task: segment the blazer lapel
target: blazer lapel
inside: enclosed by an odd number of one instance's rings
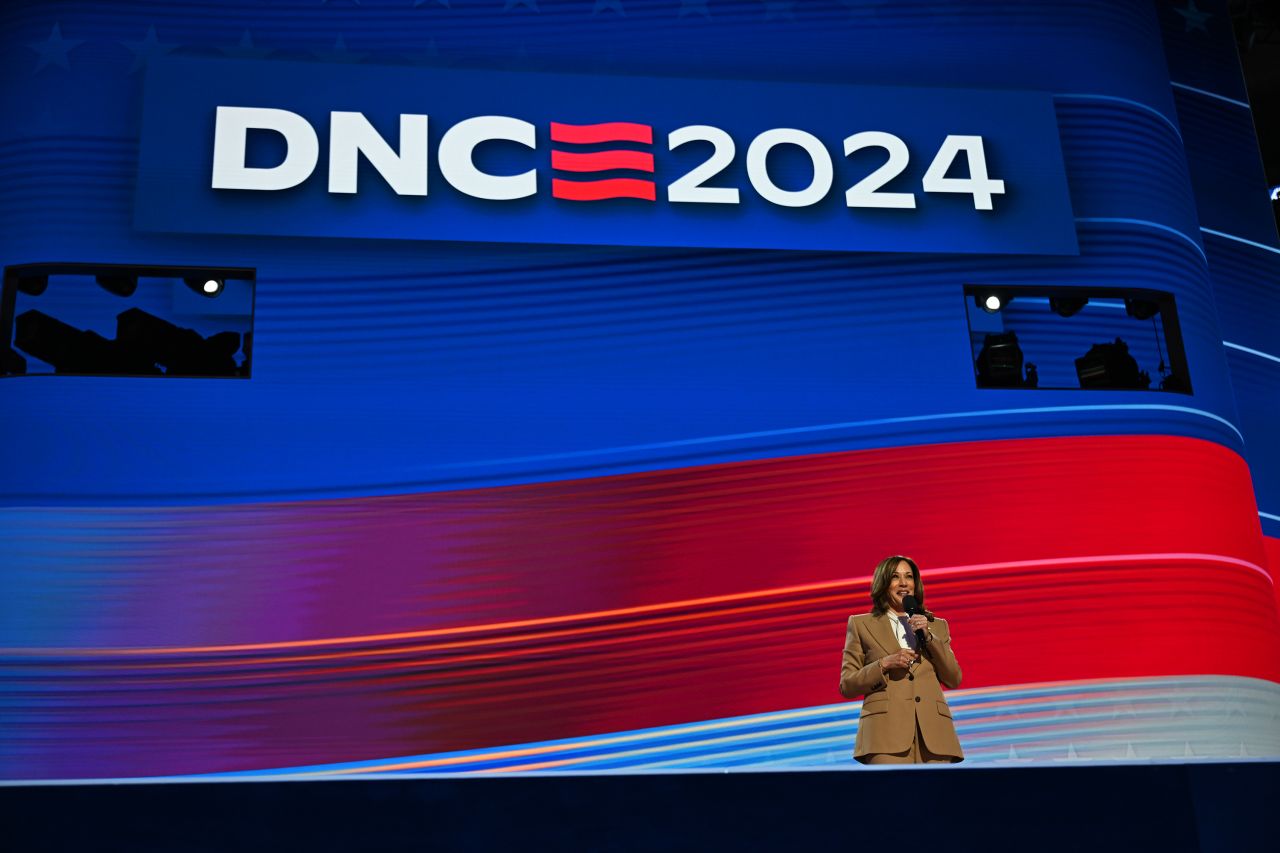
[[[887,613],[875,616],[870,620],[872,636],[882,647],[887,655],[897,652],[901,647],[892,626],[889,621],[890,617]]]

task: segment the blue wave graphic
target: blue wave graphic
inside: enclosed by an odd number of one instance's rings
[[[1204,676],[1042,684],[952,691],[947,694],[968,764],[1173,760],[1184,761],[1280,757],[1280,728],[1276,727],[1280,685],[1255,679]],[[851,756],[861,702],[855,702],[583,737],[446,753],[182,778],[243,778],[351,775],[420,775],[510,772],[677,772],[682,770],[858,767]]]

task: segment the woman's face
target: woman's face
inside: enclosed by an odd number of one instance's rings
[[[891,607],[894,611],[903,612],[903,600],[906,596],[915,594],[915,581],[910,565],[904,561],[899,561],[892,572],[888,589],[888,599]]]

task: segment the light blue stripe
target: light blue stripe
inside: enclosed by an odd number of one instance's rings
[[[1234,343],[1223,341],[1224,346],[1251,354],[1252,355],[1280,363],[1280,357]]]
[[[1280,248],[1270,246],[1230,234],[1203,227],[1199,229],[1205,233],[1215,236],[1249,245],[1273,253],[1280,254]]]
[[[1251,109],[1250,104],[1212,92],[1187,85],[1171,81],[1170,85],[1174,87],[1215,99],[1249,110]]]
[[[1077,217],[1076,222],[1127,224],[1152,228],[1173,234],[1184,240],[1194,248],[1207,263],[1207,256],[1199,242],[1187,234],[1169,226],[1159,223],[1146,220],[1112,217]]]
[[[456,752],[237,773],[221,773],[189,778],[309,777],[435,758],[476,759],[454,763],[448,769],[383,771],[365,775],[438,776],[518,770],[522,763],[567,762],[561,768],[533,773],[615,772],[628,773],[708,767],[724,770],[749,765],[757,769],[780,765],[812,767],[846,765],[861,702],[854,702],[549,741]],[[1280,685],[1234,676],[1183,676],[1008,687],[995,690],[957,691],[948,695],[965,746],[980,754],[986,748],[1015,746],[1056,755],[1073,742],[1083,749],[1103,744],[1119,735],[1167,733],[1192,742],[1207,732],[1201,724],[1164,718],[1171,703],[1193,703],[1205,714],[1205,702],[1222,703],[1225,690],[1256,725],[1280,697]],[[486,759],[486,754],[529,748],[535,753],[521,759]],[[1011,708],[1003,704],[1009,700],[1026,700]],[[598,744],[615,737],[619,743]]]
[[[1096,411],[1165,411],[1189,414],[1213,420],[1227,427],[1244,443],[1244,436],[1234,424],[1213,413],[1189,407],[1169,404],[1096,404],[1088,405],[1012,408],[898,417],[797,427],[667,441],[617,447],[518,457],[450,463],[439,468],[463,468],[553,461],[600,456],[608,454],[641,452],[737,441],[816,433],[909,423],[984,417],[998,417],[1021,414],[1037,414]]]
[[[1259,516],[1275,521],[1280,522],[1280,515],[1276,515],[1260,511],[1258,512]]]
[[[1064,93],[1054,95],[1054,99],[1063,98],[1069,98],[1115,102],[1127,104],[1151,113],[1158,117],[1172,129],[1179,142],[1183,142],[1179,129],[1170,118],[1156,108],[1144,103],[1125,98],[1105,95],[1084,93]]]
[[[1078,759],[1114,761],[1118,756],[1089,759],[1087,749],[1112,747],[1116,738],[1138,737],[1140,750],[1170,738],[1223,757],[1219,724],[1206,725],[1224,701],[1240,709],[1252,749],[1280,756],[1280,739],[1271,734],[1266,721],[1280,697],[1280,685],[1239,676],[1181,676],[1021,686],[953,692],[948,696],[970,761],[1000,761],[1008,748],[1057,760],[1074,745],[1086,753]],[[848,758],[861,702],[851,702],[636,730],[474,750],[300,767],[164,778],[165,782],[282,779],[312,779],[341,772],[435,758],[476,759],[452,764],[448,769],[364,772],[348,778],[405,777],[439,778],[515,770],[524,775],[556,775],[568,773],[648,773],[709,768],[720,772],[788,767],[808,769],[855,768]],[[522,762],[536,764],[548,759],[569,762],[558,769],[518,770]],[[531,749],[535,753],[523,759],[485,757],[513,749]],[[1169,706],[1185,704],[1192,709],[1187,721],[1171,718]],[[597,742],[615,738],[620,742],[600,746]],[[1005,706],[1008,700],[1032,700]]]

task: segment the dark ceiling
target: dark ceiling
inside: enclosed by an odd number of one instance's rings
[[[1280,185],[1280,3],[1275,0],[1232,0],[1229,4],[1268,184],[1272,189]],[[1273,208],[1280,228],[1280,200],[1273,200]]]

